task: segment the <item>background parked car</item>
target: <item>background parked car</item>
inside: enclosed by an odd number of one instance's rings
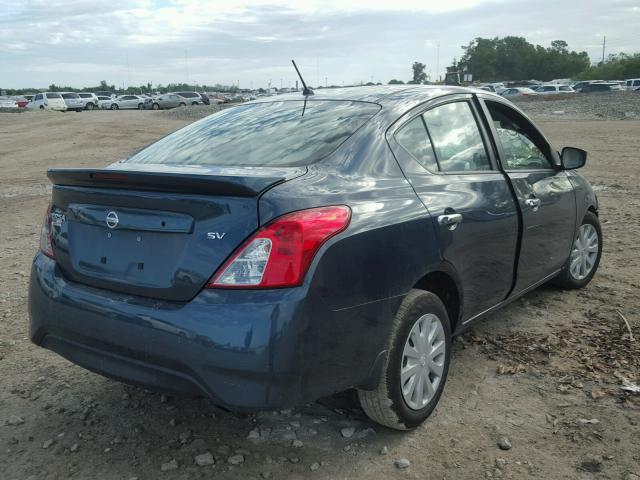
[[[144,106],[145,109],[151,109],[155,110],[162,109],[168,109],[186,105],[184,98],[176,94],[163,94],[146,100]]]
[[[200,93],[194,92],[173,92],[183,98],[186,104],[195,105],[200,105],[205,104],[204,97],[199,94]]]
[[[546,95],[569,94],[576,93],[569,85],[543,85],[534,90],[536,94],[542,95]]]
[[[84,108],[84,104],[82,100],[78,94],[73,92],[61,92],[61,95],[64,101],[67,106],[67,110],[74,110],[77,112],[81,112]]]
[[[117,96],[113,93],[108,91],[95,91],[97,92],[93,92],[97,97],[103,96],[111,98],[115,98]]]
[[[17,104],[16,100],[8,97],[3,96],[1,97],[0,98],[0,108],[17,108]]]
[[[516,88],[509,88],[502,91],[500,95],[504,97],[520,97],[535,96],[539,95],[535,91],[530,88],[522,87],[518,87]]]
[[[92,110],[98,107],[98,97],[94,93],[82,92],[78,94],[83,103],[86,110]]]
[[[113,98],[109,101],[101,103],[101,108],[106,108],[114,110],[123,109],[142,109],[144,104],[144,98],[140,96],[136,95],[123,95],[117,98]]]
[[[16,99],[15,100],[18,107],[19,108],[26,108],[29,102],[29,100],[23,97],[20,97]]]
[[[619,91],[623,90],[622,86],[618,83],[610,82],[611,83],[603,82],[594,82],[596,83],[591,83],[582,87],[580,91],[582,93],[595,93],[599,92],[602,93],[606,92]]]
[[[627,79],[625,82],[625,89],[633,91],[634,90],[639,90],[640,88],[640,78],[636,78],[634,79]]]
[[[113,99],[109,96],[97,96],[97,105],[99,109],[109,108],[110,103]],[[105,107],[105,104],[109,104],[107,105]]]
[[[46,92],[44,93],[39,93],[34,96],[31,102],[30,101],[26,108],[37,109],[45,109],[61,111],[67,111],[67,105],[62,97],[60,93],[54,92]]]

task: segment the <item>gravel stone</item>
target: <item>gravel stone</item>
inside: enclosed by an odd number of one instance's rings
[[[309,468],[310,468],[311,471],[316,471],[320,468],[320,464],[317,462],[315,462],[311,464]]]
[[[603,457],[599,455],[589,455],[581,462],[580,466],[583,470],[594,473],[602,471],[603,467]]]
[[[297,439],[292,441],[292,447],[299,448],[303,447],[303,442],[300,440]]]
[[[21,417],[15,415],[11,415],[6,421],[6,424],[11,426],[15,426],[20,425],[24,423],[24,419]]]
[[[401,459],[396,459],[394,463],[394,466],[399,469],[408,469],[411,464],[409,460],[405,458],[399,458]]]
[[[45,441],[44,441],[42,445],[43,450],[44,449],[47,449],[52,446],[55,442],[55,440],[53,439],[49,439]]]
[[[252,440],[256,440],[260,438],[260,433],[258,429],[254,429],[250,431],[247,437],[247,439]]]
[[[232,465],[238,465],[244,463],[245,458],[244,457],[244,456],[240,454],[236,454],[228,458],[228,463]]]
[[[170,471],[178,469],[178,464],[177,460],[173,459],[168,462],[162,464],[161,467],[161,471],[165,472],[166,471]]]
[[[355,428],[353,427],[346,427],[341,429],[341,433],[342,437],[346,438],[350,438],[354,435],[355,431]]]
[[[513,447],[510,441],[507,437],[501,437],[497,443],[498,447],[502,450],[509,450]]]
[[[197,465],[202,467],[203,466],[214,465],[215,461],[212,454],[210,452],[206,452],[195,456],[194,460],[196,464]]]

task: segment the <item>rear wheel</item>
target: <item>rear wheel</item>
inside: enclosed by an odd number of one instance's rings
[[[431,414],[438,402],[443,390],[449,368],[451,344],[451,333],[450,324],[446,309],[441,300],[433,293],[420,290],[412,290],[401,304],[393,323],[388,353],[378,386],[375,390],[357,390],[362,407],[367,415],[376,422],[393,429],[404,430],[412,429],[418,426]]]
[[[182,102],[178,105],[181,107],[186,107],[186,104],[183,102]]]
[[[119,108],[120,107],[116,104],[112,104],[110,108],[112,110],[118,110]]]
[[[583,220],[581,225],[578,229],[572,247],[570,255],[565,264],[561,273],[551,282],[563,289],[577,289],[586,286],[591,280],[595,274],[599,265],[602,252],[602,235],[599,220],[595,213],[588,211]]]
[[[138,109],[141,110],[143,109],[143,103],[139,103],[138,105]]]
[[[87,102],[86,109],[89,110],[93,110],[94,108],[94,104],[90,102],[88,104]]]
[[[192,102],[191,105],[193,106],[197,106],[198,104],[198,102]]]
[[[158,110],[159,108],[159,104],[157,103],[153,103],[152,105],[152,109],[154,110]]]

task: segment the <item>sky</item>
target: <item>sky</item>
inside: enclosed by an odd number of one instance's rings
[[[314,85],[346,85],[372,81],[387,83],[391,78],[410,80],[413,61],[425,63],[432,79],[444,75],[445,67],[462,54],[462,47],[474,38],[513,35],[523,36],[532,43],[548,46],[552,40],[561,39],[567,41],[571,50],[586,51],[594,62],[601,58],[603,35],[607,37],[606,53],[640,52],[640,0],[576,1],[538,0],[389,0],[385,1],[313,0],[280,1],[229,0],[225,2],[196,0],[0,0],[0,88],[46,87],[52,83],[79,88],[96,85],[102,80],[120,87],[145,84],[185,83],[238,85],[242,88],[293,87],[297,78],[289,60],[295,58],[308,84]]]

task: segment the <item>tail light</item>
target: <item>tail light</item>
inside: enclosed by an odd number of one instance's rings
[[[56,258],[53,249],[53,244],[51,234],[51,204],[48,207],[42,223],[40,239],[40,250],[47,256],[51,258]]]
[[[278,217],[260,229],[242,245],[238,249],[223,265],[208,283],[206,288],[280,288],[300,285],[317,251],[327,240],[346,229],[350,222],[351,210],[346,206],[329,206],[298,211]]]

